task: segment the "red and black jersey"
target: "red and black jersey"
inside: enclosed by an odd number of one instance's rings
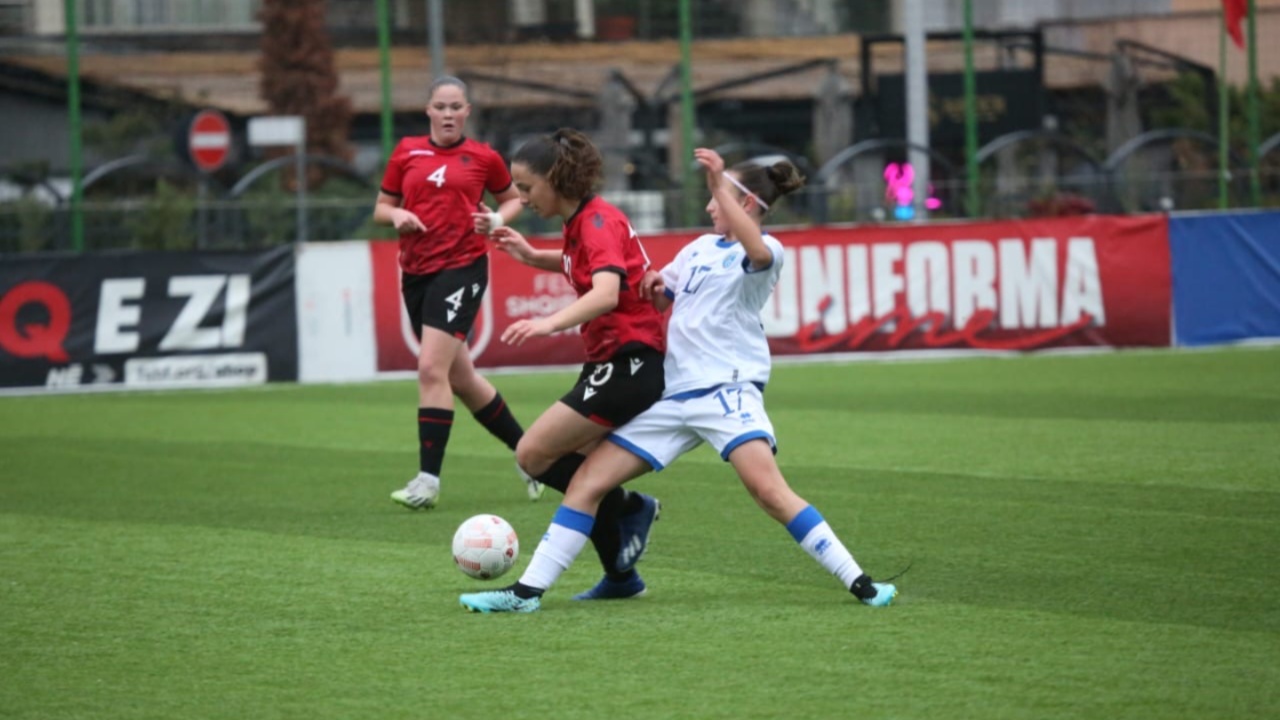
[[[572,216],[564,223],[563,270],[580,298],[593,287],[592,276],[599,272],[614,272],[622,277],[617,306],[612,310],[584,324],[581,329],[589,362],[606,360],[621,350],[643,345],[665,353],[665,333],[661,316],[651,303],[640,299],[638,287],[650,262],[627,217],[615,207],[597,196],[589,195]]]
[[[510,187],[512,179],[500,155],[487,144],[466,138],[448,148],[437,145],[427,137],[411,137],[400,140],[388,162],[381,186],[382,192],[402,198],[401,206],[417,215],[426,227],[426,232],[400,236],[400,265],[405,272],[420,275],[468,265],[488,251],[486,239],[475,231],[472,213],[476,212],[486,190],[496,195]]]

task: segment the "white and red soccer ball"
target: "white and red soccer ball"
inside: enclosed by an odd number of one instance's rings
[[[494,579],[504,574],[514,566],[519,552],[519,544],[516,532],[510,524],[502,518],[491,514],[481,514],[469,518],[460,525],[453,538],[452,551],[455,564],[465,575],[484,580]]]

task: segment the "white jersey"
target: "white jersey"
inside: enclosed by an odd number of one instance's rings
[[[771,360],[760,314],[778,280],[784,257],[783,245],[775,238],[766,234],[763,239],[773,255],[773,262],[766,268],[751,270],[742,245],[715,234],[706,234],[687,244],[661,272],[667,295],[674,303],[668,327],[664,397],[726,383],[749,382],[763,386],[770,377]]]

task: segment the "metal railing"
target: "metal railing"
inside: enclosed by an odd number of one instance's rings
[[[261,248],[295,241],[297,209],[292,195],[280,194],[264,198],[198,201],[194,196],[170,195],[160,198],[91,202],[84,204],[85,250],[151,249],[156,250],[231,249]],[[932,196],[939,204],[930,214],[931,219],[1047,217],[1091,213],[1129,213],[1219,209],[1219,189],[1216,171],[1196,171],[1087,177],[1005,177],[983,181],[982,206],[973,213],[963,206],[968,184],[961,180],[934,182]],[[882,182],[829,185],[812,184],[780,202],[768,221],[771,225],[866,223],[894,223],[903,213]],[[70,208],[29,199],[0,203],[0,253],[70,251]],[[691,190],[692,201],[682,189],[613,192],[604,195],[627,213],[639,232],[706,228],[711,224],[703,211],[708,192],[701,186]],[[364,193],[352,196],[309,200],[305,208],[309,241],[392,238],[394,232],[371,223],[373,198]],[[1280,169],[1272,168],[1261,173],[1264,207],[1280,207]],[[1238,173],[1229,183],[1229,208],[1251,207],[1248,177]],[[530,234],[556,234],[561,225],[524,212],[514,226]]]

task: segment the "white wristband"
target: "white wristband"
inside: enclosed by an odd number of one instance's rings
[[[487,214],[490,225],[490,232],[499,228],[503,227],[505,223],[502,214],[495,212],[491,212]]]

